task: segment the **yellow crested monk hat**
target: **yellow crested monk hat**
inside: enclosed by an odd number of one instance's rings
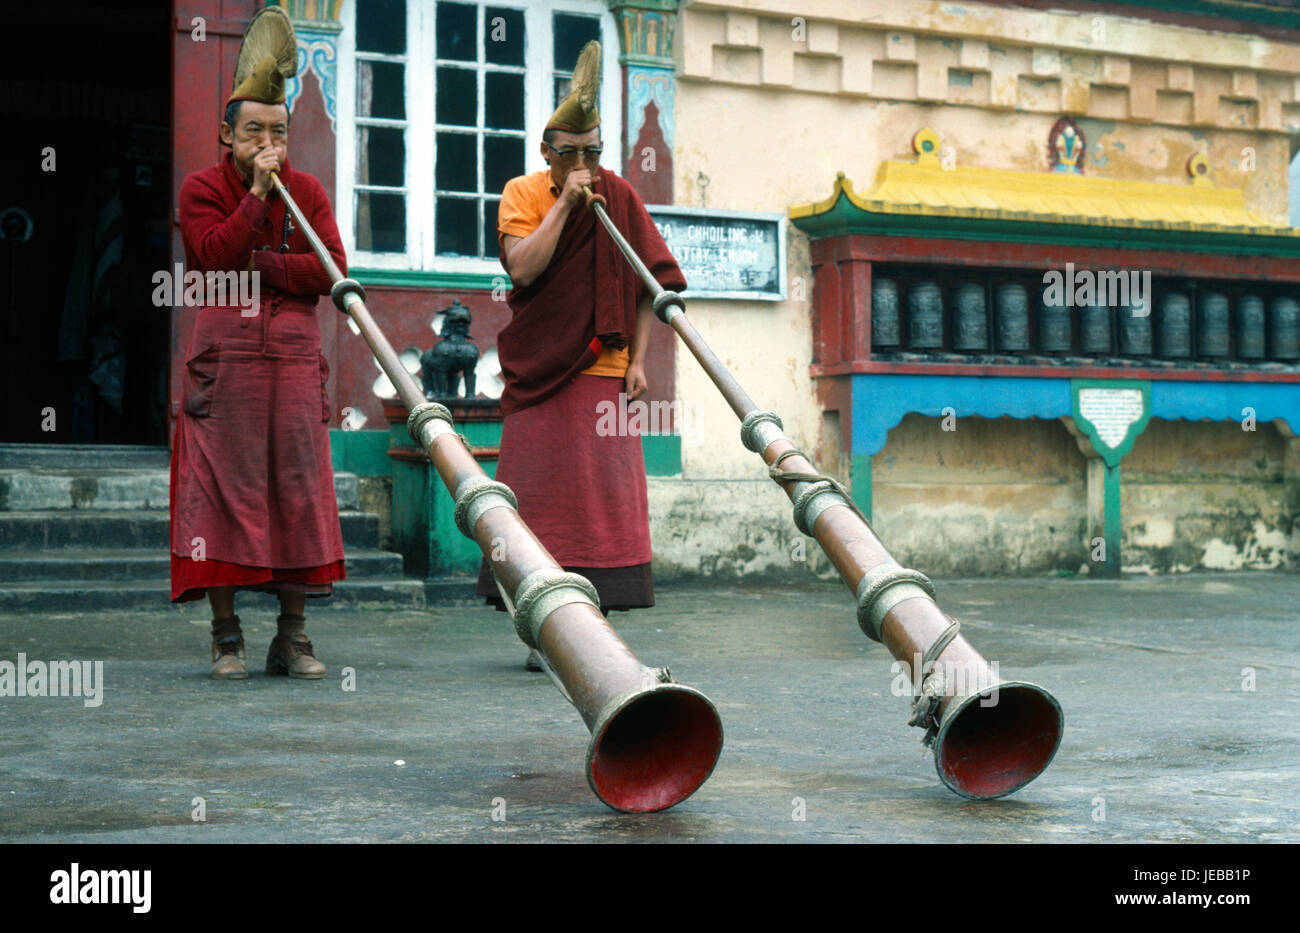
[[[599,41],[591,40],[583,48],[576,63],[569,93],[556,109],[548,121],[545,128],[574,133],[584,133],[599,125],[600,119],[597,104],[599,95],[601,64],[601,47]]]
[[[286,81],[297,73],[297,44],[292,22],[282,7],[266,7],[257,12],[251,20],[242,40],[236,64],[232,93],[226,103],[245,100],[271,104],[283,104],[286,100]]]

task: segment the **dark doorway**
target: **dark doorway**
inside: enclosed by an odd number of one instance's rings
[[[152,273],[168,268],[170,237],[171,4],[162,0],[43,0],[29,3],[4,3],[0,11],[0,160],[0,442],[166,445],[170,310],[152,305]]]

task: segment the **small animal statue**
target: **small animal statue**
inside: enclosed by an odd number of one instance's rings
[[[475,368],[481,352],[469,341],[471,311],[457,299],[446,309],[441,333],[442,339],[420,357],[422,382],[426,400],[457,398],[458,376],[464,377],[466,399],[476,397]]]

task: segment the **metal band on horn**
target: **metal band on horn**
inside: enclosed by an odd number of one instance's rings
[[[951,646],[934,644],[951,623],[933,600],[933,589],[925,575],[902,568],[893,561],[866,518],[784,434],[780,419],[772,412],[760,410],[695,328],[680,299],[657,282],[620,233],[601,204],[589,200],[589,206],[654,298],[661,319],[672,327],[742,423],[741,436],[746,448],[761,455],[770,473],[796,505],[796,521],[803,532],[814,536],[846,585],[856,588],[859,623],[867,636],[884,643],[894,657],[911,664],[919,646],[930,644],[986,675],[992,668],[963,637],[953,634]],[[973,696],[938,698],[938,724],[934,747],[936,767],[943,783],[960,795],[980,799],[1006,795],[1029,783],[1048,766],[1059,744],[1064,720],[1055,698],[1040,687],[1018,682],[1005,691],[997,709],[971,702]],[[785,459],[793,461],[790,470],[778,469]],[[935,724],[933,710],[926,721]],[[885,627],[886,615],[894,622]],[[831,509],[837,503],[848,508]]]
[[[474,541],[493,567],[505,604],[514,610],[519,637],[542,655],[563,695],[577,709],[588,729],[598,726],[588,746],[586,780],[602,802],[621,812],[654,812],[674,806],[694,793],[709,777],[723,746],[722,724],[714,706],[702,693],[674,683],[646,684],[647,670],[599,612],[597,593],[588,580],[565,572],[519,516],[515,496],[506,486],[488,477],[466,444],[435,443],[456,428],[447,407],[428,401],[365,306],[363,287],[345,276],[275,172],[271,179],[332,282],[331,299],[352,320],[409,412],[408,429],[456,500],[457,527]],[[502,581],[519,581],[519,585],[502,585]]]
[[[455,504],[454,516],[457,527],[466,537],[473,538],[475,526],[483,513],[493,508],[506,507],[517,511],[518,505],[515,495],[507,486],[484,476],[470,476],[463,480],[457,487],[454,494]]]

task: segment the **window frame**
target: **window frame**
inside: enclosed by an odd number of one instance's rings
[[[502,274],[501,264],[493,254],[483,258],[436,254],[434,165],[436,152],[436,2],[407,0],[407,46],[405,54],[406,249],[404,253],[358,251],[355,236],[356,152],[356,72],[355,21],[357,0],[343,0],[339,20],[344,25],[338,41],[338,81],[335,213],[350,267],[432,274]],[[623,105],[616,20],[603,0],[460,0],[479,6],[507,7],[523,12],[525,33],[524,78],[525,95],[524,118],[525,174],[547,168],[538,149],[547,117],[553,112],[554,56],[551,23],[555,12],[598,17],[602,47],[601,132],[605,151],[601,164],[621,173]],[[487,251],[496,230],[494,205],[501,192],[482,192],[490,222],[484,225]],[[510,68],[476,67],[478,94],[477,122],[483,122],[486,72]],[[362,53],[369,60],[397,60],[398,56]],[[364,118],[362,125],[391,125],[393,121]],[[480,186],[485,168],[480,158],[478,168]],[[481,32],[491,27],[479,17]],[[359,190],[376,190],[368,184]],[[488,135],[477,127],[475,134]],[[413,166],[429,167],[417,172]]]

